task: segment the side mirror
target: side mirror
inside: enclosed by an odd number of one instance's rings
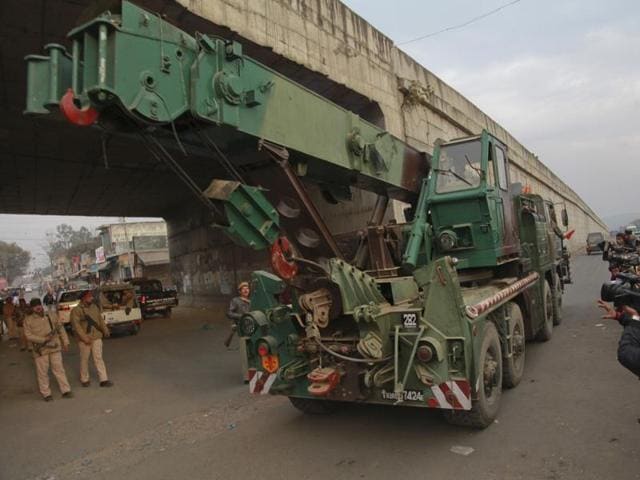
[[[569,219],[568,214],[566,208],[563,208],[561,212],[561,215],[562,223],[564,227],[568,227],[569,223]]]

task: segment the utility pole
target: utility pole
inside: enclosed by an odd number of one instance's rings
[[[129,238],[127,228],[126,218],[124,217],[125,216],[121,217],[121,223],[123,224],[125,237],[127,244],[127,262],[129,273],[130,278],[134,278],[133,272],[133,268],[131,260],[131,243],[132,243]]]

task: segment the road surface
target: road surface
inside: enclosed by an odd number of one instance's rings
[[[616,362],[616,347],[621,328],[615,323],[601,320],[594,304],[607,269],[598,257],[575,257],[574,282],[565,297],[563,324],[555,329],[553,339],[547,344],[527,344],[526,376],[520,387],[504,393],[498,421],[485,431],[473,431],[447,425],[437,411],[374,406],[348,407],[334,415],[321,417],[304,416],[279,397],[250,397],[241,381],[236,352],[221,346],[228,328],[220,313],[182,308],[170,319],[147,320],[139,336],[111,339],[105,343],[105,357],[115,385],[112,389],[79,388],[76,349],[64,359],[77,397],[64,401],[55,389],[55,401],[49,405],[38,398],[30,359],[3,342],[0,348],[0,479],[93,479],[284,479],[538,479],[623,480],[640,478],[640,382]],[[449,451],[454,446],[472,447],[474,451],[466,457]]]

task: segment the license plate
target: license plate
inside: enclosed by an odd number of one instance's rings
[[[406,328],[417,328],[418,326],[418,318],[417,313],[413,312],[409,312],[405,313],[402,313],[402,319],[403,327]]]
[[[424,402],[424,393],[419,390],[404,390],[401,392],[389,392],[383,389],[381,393],[383,399],[388,400],[393,400],[397,401],[401,400],[408,401],[417,401]]]

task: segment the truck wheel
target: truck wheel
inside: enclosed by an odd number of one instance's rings
[[[129,330],[130,335],[137,335],[140,329],[139,325],[133,323]]]
[[[505,351],[503,357],[503,387],[508,388],[514,388],[519,384],[524,374],[525,358],[525,336],[523,316],[520,308],[516,302],[509,302],[507,306],[511,320],[509,323],[509,335],[512,340],[512,355],[508,358],[508,352]]]
[[[306,414],[315,415],[321,415],[333,413],[338,409],[338,402],[323,400],[305,398],[295,397],[288,397],[292,405],[297,409]]]
[[[554,316],[553,313],[554,308],[553,303],[553,298],[551,293],[551,289],[547,280],[544,281],[543,306],[543,310],[544,322],[536,337],[538,341],[545,342],[551,339],[553,331]]]
[[[487,321],[484,331],[478,362],[480,369],[480,387],[477,393],[477,400],[473,401],[471,410],[444,410],[445,419],[451,424],[474,428],[483,429],[492,424],[497,416],[502,390],[502,356],[500,340],[495,325]]]
[[[170,318],[172,314],[172,310],[171,308],[167,308],[163,313],[163,314],[165,318]]]
[[[562,289],[560,276],[556,274],[555,300],[553,303],[553,325],[556,326],[560,325],[562,322]]]

